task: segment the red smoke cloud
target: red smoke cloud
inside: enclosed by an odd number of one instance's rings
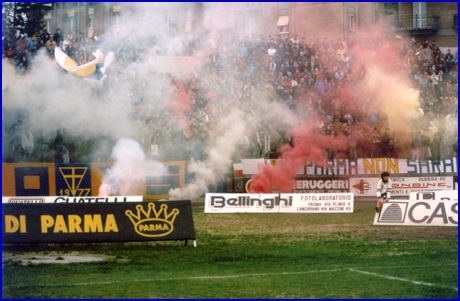
[[[177,80],[174,80],[173,84],[179,91],[176,99],[167,102],[173,110],[177,123],[184,129],[188,127],[189,121],[186,115],[188,112],[192,110],[194,104],[192,100],[188,97],[188,91],[184,84]]]
[[[260,166],[260,172],[252,177],[252,181],[250,189],[250,193],[265,193],[274,190],[279,190],[283,192],[290,192],[296,185],[295,177],[300,168],[308,161],[313,161],[320,165],[326,162],[327,158],[327,149],[346,149],[348,145],[348,141],[346,135],[340,134],[333,140],[330,135],[324,135],[318,125],[318,116],[312,121],[301,126],[301,127],[290,130],[289,134],[293,140],[293,147],[288,144],[284,145],[281,149],[282,155],[275,166],[269,165]]]
[[[277,190],[288,192],[292,190],[296,184],[295,178],[298,170],[308,161],[314,161],[318,166],[327,162],[327,149],[348,149],[348,139],[341,131],[334,140],[328,135],[323,134],[318,125],[320,121],[325,122],[325,115],[333,116],[337,114],[341,116],[347,113],[351,114],[355,120],[351,130],[358,139],[358,146],[369,149],[372,141],[371,132],[375,126],[381,136],[387,126],[392,134],[396,134],[399,157],[408,157],[410,150],[410,134],[416,114],[416,110],[419,106],[418,93],[409,82],[407,74],[407,67],[403,65],[402,49],[405,42],[397,39],[385,41],[376,39],[372,42],[372,35],[363,34],[356,39],[360,41],[349,47],[348,51],[352,54],[354,61],[350,68],[346,70],[347,76],[341,83],[335,82],[333,92],[327,95],[322,95],[320,101],[314,94],[305,98],[309,103],[308,107],[317,109],[319,116],[308,119],[307,123],[290,131],[290,135],[293,139],[293,146],[285,145],[280,149],[281,153],[280,159],[275,166],[267,165],[260,166],[260,172],[252,177],[250,192],[255,193],[262,193]],[[377,122],[370,120],[371,112],[378,112],[378,118]],[[325,68],[321,72],[333,73]]]

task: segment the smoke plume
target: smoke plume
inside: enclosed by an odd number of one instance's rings
[[[349,71],[351,80],[345,81],[335,95],[331,96],[333,105],[330,111],[343,114],[348,113],[361,119],[359,125],[355,127],[354,133],[361,141],[368,141],[374,125],[368,122],[370,113],[378,111],[380,124],[383,128],[378,129],[381,134],[386,126],[397,136],[406,138],[398,142],[403,152],[410,149],[410,143],[409,134],[414,127],[420,105],[419,100],[419,93],[408,80],[407,71],[402,67],[403,59],[398,52],[400,41],[383,41],[391,46],[382,48],[383,50],[377,51],[362,44],[348,49],[356,62]],[[290,192],[295,186],[295,178],[297,171],[309,161],[315,162],[319,166],[324,165],[327,160],[327,149],[346,149],[348,145],[346,136],[340,135],[334,140],[320,132],[319,127],[314,125],[322,124],[318,117],[310,116],[307,123],[291,129],[290,134],[293,138],[293,147],[286,145],[281,148],[281,154],[279,162],[275,166],[269,165],[260,166],[260,171],[252,177],[250,191],[255,193],[268,192],[275,190]],[[368,33],[361,33],[360,40],[365,41],[372,39],[372,32]],[[361,80],[354,80],[361,76]]]
[[[143,195],[143,188],[142,183],[145,183],[146,172],[146,160],[145,155],[138,142],[131,139],[122,138],[117,143],[113,149],[111,157],[114,161],[113,166],[106,171],[99,190],[99,196],[122,195]]]
[[[169,191],[169,195],[171,200],[184,199],[195,199],[201,196],[208,191],[210,185],[216,185],[222,181],[232,166],[232,159],[238,148],[243,147],[247,144],[247,138],[245,134],[246,128],[246,124],[243,118],[241,111],[237,110],[233,110],[229,115],[222,119],[218,124],[219,134],[209,147],[207,158],[202,162],[192,160],[189,165],[188,171],[195,174],[194,178],[188,186],[183,189],[176,188]]]

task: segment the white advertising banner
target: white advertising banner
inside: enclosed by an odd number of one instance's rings
[[[2,203],[16,203],[39,204],[66,203],[111,203],[134,202],[143,202],[143,196],[112,196],[102,197],[98,196],[92,197],[78,197],[56,196],[29,196],[25,197],[15,196],[13,197],[2,197]]]
[[[392,189],[391,196],[400,196],[409,197],[411,193],[453,190],[453,176],[448,176],[446,177],[440,176],[434,177],[389,177],[392,181]],[[356,196],[376,196],[376,188],[380,178],[374,177],[350,177],[350,191],[356,194]]]
[[[387,171],[391,174],[412,174],[435,173],[457,173],[457,157],[438,160],[415,160],[392,158],[363,158],[355,160],[356,161],[345,159],[337,159],[319,164],[312,162],[308,162],[305,166],[304,174],[311,175],[368,175],[380,175],[383,171]]]
[[[454,201],[435,201],[437,200],[421,201],[408,200],[406,201],[392,201],[384,203],[379,213],[376,213],[374,219],[374,225],[403,226],[458,226],[458,202]]]
[[[387,171],[391,174],[422,174],[426,173],[430,174],[457,173],[457,157],[438,160],[415,160],[392,158],[360,158],[356,160],[340,159],[335,159],[330,161],[326,160],[323,162],[306,162],[305,166],[299,169],[298,174],[322,176],[362,175],[380,175],[383,171]],[[266,164],[277,165],[278,159],[267,160],[261,159],[242,159],[242,164],[243,174],[253,174],[258,173],[258,164]]]
[[[205,199],[205,213],[352,213],[354,206],[354,195],[351,193],[332,193],[310,194],[301,194],[297,193],[293,194],[243,194],[221,193],[207,193]]]
[[[443,190],[445,191],[427,192],[411,192],[410,195],[409,200],[420,200],[424,201],[429,200],[450,201],[458,201],[458,190]]]

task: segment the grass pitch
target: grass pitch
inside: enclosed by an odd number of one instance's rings
[[[190,242],[186,248],[183,242],[115,243],[100,244],[40,245],[4,246],[3,251],[19,253],[56,251],[62,253],[100,254],[113,256],[112,260],[88,263],[22,265],[14,261],[2,262],[2,298],[391,298],[458,299],[458,227],[395,227],[373,226],[374,206],[357,203],[352,214],[204,214],[202,209],[194,209],[194,219],[197,242],[196,249]]]

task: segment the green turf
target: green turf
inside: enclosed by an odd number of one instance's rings
[[[39,251],[58,251],[64,253],[74,251],[115,256],[111,261],[89,263],[22,265],[14,261],[4,262],[2,270],[2,298],[409,298],[458,299],[458,236],[456,227],[385,227],[372,225],[373,207],[357,205],[353,214],[203,214],[202,209],[193,211],[197,240],[197,248],[189,243],[187,247],[181,242],[124,243],[59,245],[11,246],[4,247],[7,251],[16,252]]]

